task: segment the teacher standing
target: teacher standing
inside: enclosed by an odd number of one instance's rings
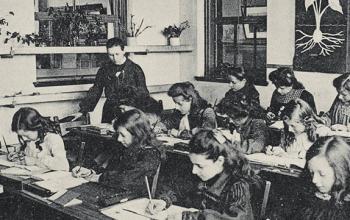
[[[107,41],[107,52],[110,60],[104,64],[98,71],[95,80],[94,84],[89,90],[86,98],[81,101],[80,106],[80,112],[85,115],[86,113],[94,110],[102,94],[103,90],[105,91],[106,100],[103,107],[102,116],[102,123],[111,123],[114,118],[118,116],[118,108],[120,99],[125,99],[125,87],[131,87],[136,91],[139,98],[147,97],[149,96],[149,92],[146,86],[145,76],[141,67],[126,57],[124,49],[125,45],[121,39],[117,38],[112,38]]]

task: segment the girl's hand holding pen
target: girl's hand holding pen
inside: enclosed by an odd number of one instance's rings
[[[146,209],[147,212],[153,215],[158,213],[162,211],[166,208],[166,202],[164,200],[158,199],[151,199]]]
[[[79,177],[84,178],[85,178],[91,175],[94,172],[90,169],[89,169],[79,166],[77,166],[73,168],[72,170],[72,174],[74,177],[81,178]]]

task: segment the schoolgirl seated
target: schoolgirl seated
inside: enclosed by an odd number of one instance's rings
[[[188,192],[189,197],[186,203],[181,203],[185,201],[178,201],[178,203],[187,207],[199,208],[199,212],[183,212],[183,219],[253,219],[250,190],[253,185],[259,185],[259,179],[251,169],[247,160],[240,150],[233,147],[229,140],[227,140],[219,130],[213,130],[200,130],[190,141],[189,157],[193,166],[192,173],[198,176],[201,180],[197,188],[192,192]],[[167,208],[177,200],[175,188],[174,191],[170,190],[161,192],[157,199],[152,200],[148,207],[149,212],[155,214]],[[181,186],[186,190],[186,186]]]
[[[270,120],[281,120],[280,116],[281,110],[283,110],[286,104],[295,99],[299,98],[307,102],[313,111],[317,113],[313,95],[305,89],[303,85],[295,78],[294,73],[291,68],[285,67],[281,67],[274,71],[269,74],[269,80],[274,84],[276,88],[272,94],[271,101],[270,105],[268,109],[267,118]]]
[[[244,95],[236,100],[225,98],[221,101],[219,105],[217,110],[219,114],[227,115],[231,124],[231,131],[235,130],[239,136],[230,138],[233,142],[235,142],[244,153],[249,154],[260,152],[264,150],[267,143],[268,137],[268,128],[266,124],[265,120],[261,119],[253,118],[251,111],[254,107]]]
[[[142,111],[146,116],[150,123],[153,130],[156,134],[168,132],[166,126],[162,123],[161,119],[161,115],[163,108],[159,102],[158,102],[150,96],[145,97],[141,97],[137,95],[136,90],[132,87],[128,87],[125,89],[130,90],[126,93],[128,94],[125,98],[120,100],[119,103],[120,104],[117,111],[124,112],[134,109],[138,109]]]
[[[333,80],[333,85],[337,90],[338,94],[333,103],[330,109],[323,117],[326,121],[326,124],[330,126],[333,130],[348,131],[348,127],[350,126],[350,73],[345,73],[338,77]]]
[[[313,111],[311,107],[304,101],[300,99],[296,99],[291,101],[286,105],[281,114],[285,127],[281,138],[281,142],[280,146],[276,147],[272,147],[270,146],[266,148],[266,154],[280,156],[284,157],[299,158],[304,159],[307,151],[310,147],[316,140],[318,137],[328,135],[330,130],[330,129],[322,124],[322,119],[317,116]]]
[[[349,189],[350,183],[350,146],[341,138],[337,136],[332,136],[334,137],[322,138],[316,141],[311,147],[306,154],[307,168],[310,177],[308,182],[313,186],[309,190],[305,190],[304,196],[301,197],[300,202],[300,206],[296,207],[293,215],[286,218],[287,219],[313,220],[315,219],[322,220],[349,219],[350,213],[350,193]]]
[[[25,107],[20,109],[13,115],[12,121],[11,130],[17,133],[21,146],[20,152],[11,152],[8,156],[9,161],[21,160],[23,159],[24,164],[29,166],[34,165],[52,170],[58,170],[69,171],[69,164],[66,156],[66,152],[63,140],[53,122],[47,117],[43,117],[35,108]]]
[[[168,95],[172,98],[175,104],[175,110],[173,114],[163,120],[163,122],[166,126],[172,136],[184,138],[190,138],[194,134],[201,128],[209,128],[211,129],[216,128],[216,117],[215,113],[213,109],[208,102],[201,97],[198,92],[195,88],[193,84],[189,82],[182,82],[180,83],[176,83],[171,86],[168,91]]]
[[[226,71],[227,76],[231,89],[227,92],[226,93],[224,98],[235,100],[238,100],[240,97],[245,96],[248,98],[254,107],[254,111],[252,111],[253,117],[258,118],[265,118],[266,112],[260,105],[260,102],[259,93],[245,72],[243,68],[244,67],[228,67]]]
[[[145,188],[144,183],[145,176],[150,177],[154,175],[161,161],[161,155],[159,150],[157,149],[160,144],[155,138],[155,136],[144,113],[136,109],[124,112],[114,123],[113,126],[118,135],[117,140],[115,140],[122,144],[124,148],[119,150],[118,153],[114,154],[109,162],[108,166],[101,172],[87,168],[78,166],[72,169],[73,176],[78,177],[82,177],[89,181],[104,184],[112,187],[123,188],[128,190],[132,190],[136,192],[144,192]]]

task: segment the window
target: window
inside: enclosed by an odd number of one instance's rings
[[[99,66],[107,59],[104,48],[107,39],[116,36],[124,38],[125,34],[123,27],[126,27],[126,0],[70,0],[66,1],[52,0],[35,0],[36,11],[35,16],[36,22],[36,32],[39,37],[36,47],[52,47],[53,53],[47,52],[36,55],[37,79],[35,86],[61,85],[91,83],[94,79]],[[66,47],[66,50],[63,49],[61,54],[57,54],[57,47]],[[73,51],[72,47],[77,47]]]
[[[205,79],[220,81],[225,81],[226,77],[222,69],[230,65],[239,66],[243,66],[245,70],[254,81],[255,84],[262,85],[266,85],[266,18],[267,14],[266,7],[266,0],[207,0],[205,7],[206,11],[205,40],[206,45],[205,54]]]

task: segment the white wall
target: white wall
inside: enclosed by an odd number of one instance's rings
[[[295,11],[295,0],[268,0],[267,5],[267,64],[288,65],[293,65],[294,47]],[[336,95],[336,91],[332,85],[332,80],[339,75],[337,74],[332,74],[312,72],[300,72],[296,71],[295,74],[297,79],[303,83],[307,90],[311,92],[314,96],[318,111],[328,111]],[[228,89],[228,84],[220,83],[194,82],[203,97],[207,98],[213,104],[216,98],[220,99]],[[260,96],[261,103],[263,107],[269,107],[271,95],[275,88],[270,81],[269,86],[257,86]],[[267,74],[274,70],[272,69],[267,69]],[[199,57],[196,59],[200,60],[201,58]],[[204,60],[204,55],[202,58]]]
[[[129,13],[135,15],[135,21],[139,22],[144,17],[144,24],[153,26],[147,30],[139,37],[138,42],[141,45],[145,44],[150,45],[166,45],[166,38],[162,35],[161,30],[168,25],[177,24],[187,19],[192,23],[191,28],[184,33],[182,41],[183,44],[196,45],[195,19],[196,17],[196,0],[184,1],[186,0],[154,0],[150,1],[138,0],[130,0],[128,3],[128,9]],[[36,88],[32,85],[36,78],[35,56],[27,56],[16,56],[8,59],[0,58],[0,75],[1,79],[0,96],[0,103],[4,96],[13,94],[21,91],[24,96],[38,91],[41,94],[51,94],[59,99],[61,95],[70,92],[82,92],[87,90],[92,85],[64,86],[60,86]],[[143,68],[146,76],[147,85],[159,85],[172,84],[179,81],[192,79],[196,66],[196,57],[190,52],[184,53],[149,53],[146,55],[132,55],[131,58]],[[0,115],[2,119],[0,126],[0,135],[5,135],[9,143],[16,143],[16,137],[10,130],[10,122],[15,111],[24,106],[30,106],[36,108],[44,115],[62,117],[78,111],[78,106],[79,100],[71,101],[56,101],[45,103],[31,103],[23,105],[16,105],[15,108],[11,108],[0,106]],[[15,17],[9,17],[10,27],[22,33],[32,33],[34,29],[34,0],[0,0],[0,15],[4,15],[11,11],[15,11]],[[162,99],[165,108],[173,108],[174,104],[165,92],[151,94],[156,99]],[[102,107],[105,100],[106,99],[102,98],[92,114],[92,122],[100,122]],[[0,44],[0,47],[8,47],[9,45]]]

